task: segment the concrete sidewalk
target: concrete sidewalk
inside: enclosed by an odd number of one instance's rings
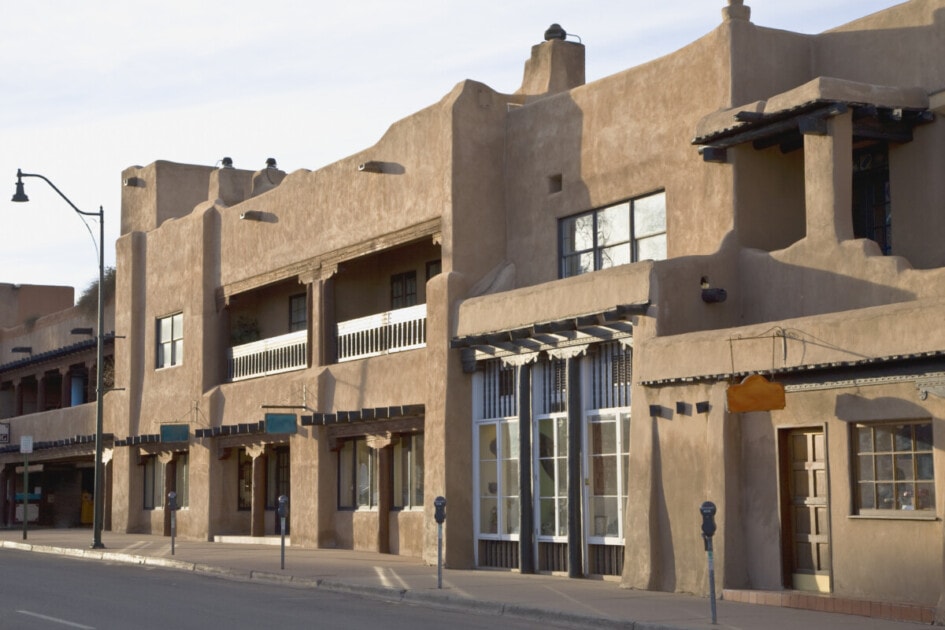
[[[205,542],[177,539],[173,556],[170,538],[150,535],[103,532],[104,550],[91,550],[92,535],[89,529],[40,529],[29,531],[27,540],[23,540],[22,530],[0,530],[1,548],[56,554],[99,561],[135,564],[201,573],[209,576],[283,584],[287,587],[324,589],[431,606],[445,606],[488,615],[523,617],[545,625],[551,623],[580,628],[632,628],[636,630],[692,629],[713,628],[784,630],[802,627],[806,630],[835,629],[916,629],[917,623],[897,622],[856,615],[810,611],[784,607],[717,601],[717,625],[711,625],[711,608],[708,598],[622,589],[613,581],[519,574],[505,571],[443,569],[442,588],[438,588],[438,567],[426,565],[416,559],[391,555],[343,550],[309,549],[287,546],[285,550],[285,568],[281,569],[281,540],[269,538],[262,545],[252,539],[233,539],[229,542]]]

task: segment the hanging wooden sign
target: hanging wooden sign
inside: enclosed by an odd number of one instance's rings
[[[732,385],[727,390],[727,408],[729,412],[745,412],[779,410],[786,406],[784,385],[776,382],[771,382],[763,376],[754,374],[743,379],[741,383]]]

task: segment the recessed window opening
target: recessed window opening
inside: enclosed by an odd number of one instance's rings
[[[890,192],[888,143],[878,142],[853,150],[853,224],[855,237],[873,240],[878,244],[884,256],[892,253],[891,222],[891,201]]]
[[[563,179],[561,174],[556,174],[548,177],[548,190],[549,194],[557,193],[562,191],[563,187]]]

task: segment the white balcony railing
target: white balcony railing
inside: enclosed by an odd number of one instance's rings
[[[227,354],[227,377],[230,382],[307,368],[307,331],[303,330],[232,347]]]
[[[426,343],[426,304],[413,306],[337,323],[337,336],[338,362],[342,362],[425,347]]]

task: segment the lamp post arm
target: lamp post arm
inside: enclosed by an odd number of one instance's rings
[[[104,513],[105,503],[104,498],[105,484],[103,460],[104,388],[104,250],[104,210],[101,205],[98,212],[85,212],[81,210],[46,177],[40,174],[24,173],[18,168],[17,175],[17,186],[13,201],[18,202],[29,201],[22,188],[22,177],[34,177],[44,181],[78,214],[84,216],[94,216],[99,218],[99,241],[97,246],[98,262],[98,290],[96,356],[96,412],[94,470],[93,528],[93,537],[92,548],[104,548],[101,537],[104,526]],[[88,224],[83,220],[91,236]]]
[[[81,210],[63,193],[55,185],[55,184],[46,177],[40,174],[23,173],[19,168],[17,174],[18,179],[25,177],[33,177],[41,179],[47,183],[61,198],[67,202],[74,211],[81,215],[103,217],[103,209],[100,208],[99,212],[86,212]]]

